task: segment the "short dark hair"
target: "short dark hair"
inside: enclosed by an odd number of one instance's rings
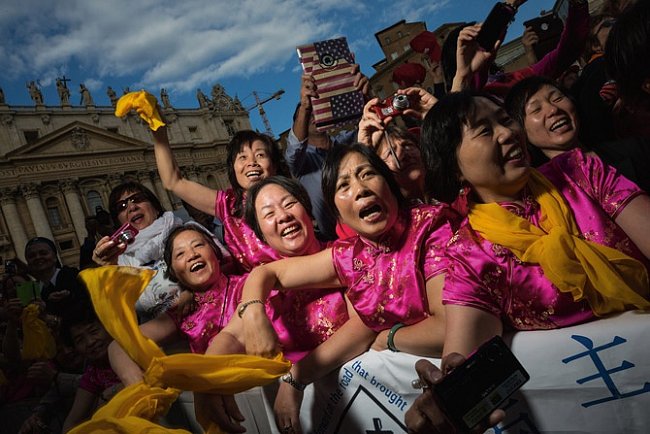
[[[340,214],[335,204],[336,187],[339,175],[340,166],[341,162],[346,155],[353,152],[358,153],[365,157],[368,161],[379,173],[387,183],[392,193],[396,199],[400,210],[406,206],[406,201],[400,190],[399,186],[395,179],[393,174],[383,160],[369,147],[358,142],[347,145],[340,145],[331,149],[327,156],[322,173],[322,189],[325,203],[330,209],[333,214],[338,218]]]
[[[118,220],[119,211],[117,208],[117,203],[122,195],[127,192],[132,193],[142,193],[154,207],[158,213],[159,218],[164,212],[164,208],[155,194],[149,189],[141,183],[134,181],[126,181],[112,189],[112,190],[109,196],[109,209],[111,217],[116,227],[120,227]]]
[[[647,93],[641,90],[643,82],[650,77],[650,3],[646,1],[640,1],[626,9],[624,13],[619,16],[610,33],[606,44],[605,55],[605,60],[608,73],[616,82],[621,99],[626,103],[633,105],[644,99],[650,99]]]
[[[457,197],[462,186],[457,151],[463,137],[463,126],[468,123],[468,118],[476,111],[476,97],[485,98],[499,105],[498,101],[493,96],[468,91],[446,94],[427,114],[423,122],[421,138],[421,150],[426,171],[425,189],[429,197],[451,204]]]
[[[243,213],[243,207],[244,189],[238,184],[234,167],[235,161],[242,148],[246,146],[250,147],[254,141],[258,140],[264,143],[270,155],[271,162],[275,171],[274,175],[290,176],[289,170],[284,160],[279,146],[277,142],[267,135],[250,130],[242,130],[235,133],[231,140],[226,147],[227,153],[227,172],[230,183],[235,195],[235,206],[232,213],[236,217],[242,217]]]
[[[169,278],[172,282],[179,283],[178,278],[172,267],[172,262],[173,243],[176,237],[181,233],[188,231],[193,231],[199,233],[204,239],[208,245],[214,252],[219,261],[223,260],[223,255],[220,249],[215,242],[212,235],[204,227],[197,223],[191,221],[172,229],[165,240],[163,258],[166,265],[165,277]]]
[[[71,330],[74,326],[91,324],[96,322],[100,324],[104,327],[97,315],[92,305],[89,301],[76,301],[73,306],[69,306],[65,311],[61,318],[60,333],[64,343],[70,347],[74,347],[74,341]]]
[[[518,82],[511,88],[506,97],[504,103],[504,108],[513,119],[520,124],[525,131],[525,108],[529,99],[544,86],[550,86],[557,89],[576,106],[575,101],[570,93],[553,80],[549,78],[541,76],[530,76]],[[531,159],[531,167],[537,167],[549,161],[549,159],[537,145],[532,143],[528,139],[528,134],[526,133],[527,146]]]
[[[256,235],[259,239],[265,241],[258,222],[255,204],[258,195],[261,189],[266,186],[272,184],[278,185],[284,189],[298,200],[308,213],[313,220],[312,204],[309,195],[300,182],[294,179],[281,176],[271,176],[256,183],[248,190],[247,201],[245,207],[245,220],[248,226],[252,228]]]

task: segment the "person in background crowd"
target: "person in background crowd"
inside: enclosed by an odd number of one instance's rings
[[[321,187],[322,169],[328,153],[335,147],[356,141],[356,130],[350,131],[344,131],[333,137],[327,132],[317,130],[314,120],[311,99],[318,97],[318,90],[313,76],[305,73],[301,78],[300,101],[294,112],[292,128],[287,139],[287,147],[285,151],[285,158],[289,167],[291,174],[297,178],[307,190],[312,202],[312,207],[317,224],[319,235],[323,240],[332,240],[336,238],[335,230],[336,219],[325,205]],[[369,80],[359,72],[355,72],[355,86],[367,97],[369,90]]]
[[[136,303],[136,311],[142,321],[150,320],[178,303],[190,305],[191,294],[182,294],[178,285],[165,277],[166,266],[163,259],[164,247],[164,240],[173,229],[181,224],[181,220],[170,211],[165,212],[157,197],[147,187],[137,182],[129,181],[116,186],[109,195],[109,211],[116,226],[121,226],[128,222],[138,231],[132,244],[121,241],[112,240],[110,236],[104,236],[98,241],[93,254],[93,261],[100,265],[124,265],[148,268],[158,271]]]
[[[634,182],[646,192],[650,188],[650,174],[647,169],[650,164],[650,141],[646,139],[632,139],[586,144],[580,143],[579,132],[582,128],[575,104],[570,96],[566,94],[552,80],[542,77],[529,77],[514,85],[505,101],[505,109],[524,129],[531,158],[531,166],[536,167],[567,151],[578,147],[595,152],[603,161],[614,167],[627,178]]]

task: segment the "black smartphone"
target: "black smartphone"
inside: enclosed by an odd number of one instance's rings
[[[512,6],[500,2],[495,4],[491,11],[483,23],[476,40],[479,45],[486,51],[492,51],[497,41],[502,40],[505,35],[508,26],[513,19],[516,11]]]
[[[564,27],[562,20],[556,15],[552,13],[534,18],[523,23],[524,27],[531,27],[538,37],[538,42],[532,47],[538,60],[540,60],[550,51],[557,47]]]
[[[448,416],[460,427],[466,430],[472,429],[498,407],[511,395],[530,379],[529,375],[499,335],[495,336],[477,349],[463,364],[447,374],[441,382],[435,385],[433,391]]]

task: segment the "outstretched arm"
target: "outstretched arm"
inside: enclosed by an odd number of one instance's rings
[[[158,171],[163,184],[166,189],[171,191],[177,196],[194,207],[210,215],[214,215],[214,210],[217,193],[217,191],[199,183],[187,179],[183,177],[170,147],[166,126],[163,126],[152,132],[154,140],[154,149],[156,162]]]

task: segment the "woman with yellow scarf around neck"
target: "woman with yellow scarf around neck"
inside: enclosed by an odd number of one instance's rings
[[[648,274],[650,251],[650,233],[647,229],[647,217],[650,213],[650,198],[635,185],[596,157],[577,149],[568,152],[535,170],[530,167],[524,132],[491,97],[462,93],[449,94],[431,109],[424,120],[422,136],[422,152],[428,172],[427,187],[431,196],[442,201],[453,202],[468,215],[448,246],[448,254],[451,264],[443,293],[447,322],[444,353],[456,352],[466,356],[483,342],[506,329],[527,330],[559,328],[585,322],[613,312],[650,308]]]

